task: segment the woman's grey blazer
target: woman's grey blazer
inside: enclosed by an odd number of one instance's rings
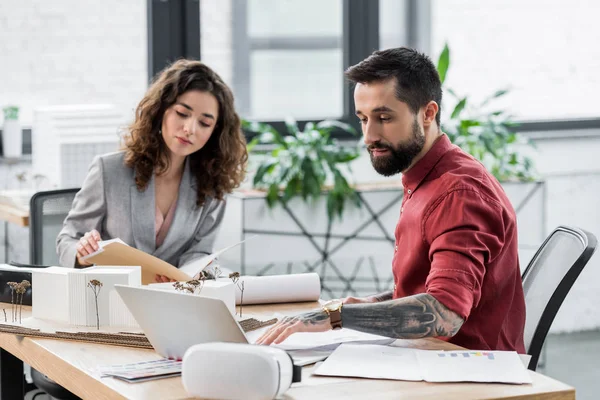
[[[76,243],[86,232],[96,229],[104,240],[119,238],[129,245],[159,258],[177,267],[213,252],[213,246],[225,209],[225,202],[207,196],[203,207],[197,207],[196,202],[197,197],[196,184],[187,161],[180,186],[175,214],[165,240],[160,247],[155,248],[155,184],[153,175],[145,191],[139,192],[134,181],[134,170],[124,164],[124,151],[96,157],[92,163],[81,189],[75,196],[72,207],[57,238],[57,251],[61,267],[74,267],[76,263]]]

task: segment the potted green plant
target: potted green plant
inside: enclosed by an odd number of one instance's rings
[[[22,154],[22,135],[21,126],[19,122],[19,108],[16,106],[7,106],[3,108],[4,118],[4,123],[2,133],[3,156],[6,158],[19,158]]]
[[[501,89],[489,96],[480,103],[475,103],[466,96],[462,96],[449,87],[444,87],[444,93],[449,95],[450,101],[455,103],[450,112],[444,112],[445,119],[442,123],[442,129],[449,137],[451,141],[482,162],[491,173],[501,182],[529,182],[538,179],[532,159],[526,154],[534,144],[528,139],[514,131],[518,126],[511,115],[505,111],[493,108],[493,101],[509,93],[509,89]],[[450,65],[450,51],[447,43],[438,59],[437,68],[443,85]]]
[[[326,191],[327,214],[330,222],[337,216],[341,218],[347,201],[360,207],[360,199],[342,171],[342,164],[351,172],[349,163],[360,156],[359,147],[355,144],[343,144],[330,136],[335,129],[357,135],[356,130],[350,125],[337,121],[327,120],[316,123],[308,121],[302,131],[294,119],[288,118],[286,124],[288,135],[284,135],[267,123],[243,121],[243,129],[257,134],[248,145],[249,150],[262,156],[253,179],[254,188],[265,190],[267,205],[272,208],[279,203],[288,203],[293,197],[300,196],[306,201],[316,200]],[[256,145],[261,145],[262,149],[255,151]]]

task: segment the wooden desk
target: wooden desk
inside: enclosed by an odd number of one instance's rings
[[[29,226],[29,210],[25,210],[11,205],[5,204],[0,203],[0,220],[13,223],[23,227]]]
[[[8,334],[0,334],[0,346],[84,399],[188,399],[179,377],[141,383],[131,384],[112,378],[100,378],[95,369],[98,365],[136,362],[160,358],[154,351],[56,340],[24,338]],[[544,399],[560,400],[575,399],[575,390],[571,387],[532,371],[533,385],[515,385],[462,383],[441,384],[433,383],[309,376],[313,366],[304,367],[302,382],[294,384],[285,394],[284,399],[399,399],[403,398],[436,399]],[[273,306],[248,306],[243,308],[248,315],[267,316],[274,312],[289,313],[315,308],[316,303],[304,303]],[[398,340],[399,345],[413,348],[432,349],[458,349],[458,347],[436,339]],[[29,315],[30,311],[24,307],[23,314]]]

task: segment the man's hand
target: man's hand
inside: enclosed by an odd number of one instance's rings
[[[82,260],[83,257],[92,253],[98,250],[99,248],[98,242],[102,240],[97,230],[93,230],[86,233],[78,242],[76,246],[77,253],[76,254],[78,264],[82,266],[87,266],[92,265],[92,263]]]
[[[278,344],[282,342],[288,337],[294,333],[301,332],[324,332],[332,329],[329,316],[324,310],[316,310],[311,312],[291,317],[287,317],[280,321],[272,327],[257,340],[256,344],[260,344],[269,345],[273,343]]]

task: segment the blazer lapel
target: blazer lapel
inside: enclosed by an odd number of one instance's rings
[[[196,203],[197,195],[197,188],[195,179],[191,173],[189,160],[187,159],[179,189],[177,205],[172,223],[162,244],[156,251],[154,255],[162,259],[170,258],[177,253],[182,251],[182,247],[192,239],[201,217],[203,207],[197,207]]]
[[[138,191],[136,184],[132,185],[130,189],[131,203],[131,223],[135,247],[138,249],[150,254],[154,253],[156,244],[155,239],[155,188],[154,175],[152,175],[147,187],[143,192]]]

